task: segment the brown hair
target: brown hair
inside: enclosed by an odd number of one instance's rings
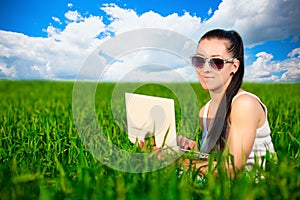
[[[242,84],[244,73],[244,49],[243,42],[241,36],[237,32],[232,30],[228,31],[220,29],[214,29],[204,34],[201,38],[199,42],[204,39],[221,39],[229,41],[230,45],[228,46],[227,51],[233,55],[233,57],[238,59],[240,63],[239,68],[233,76],[231,81],[227,88],[218,108],[212,127],[209,131],[210,132],[207,137],[207,142],[204,151],[208,154],[212,149],[216,149],[218,151],[223,151],[225,147],[228,136],[228,122],[231,110],[231,105],[233,97],[236,95]]]

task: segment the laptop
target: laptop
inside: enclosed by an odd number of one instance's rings
[[[153,96],[131,93],[125,93],[125,98],[126,112],[127,122],[128,136],[129,140],[133,143],[143,141],[147,133],[153,133],[155,138],[155,142],[157,147],[162,149],[166,149],[170,148],[176,151],[188,151],[188,150],[180,148],[177,143],[176,128],[174,99]],[[208,156],[208,154],[201,153],[197,154],[198,158],[202,159],[206,159]]]

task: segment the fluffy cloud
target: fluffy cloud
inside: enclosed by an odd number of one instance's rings
[[[208,15],[211,15],[212,13],[212,9],[211,7],[208,11]]]
[[[53,78],[62,79],[75,78],[78,71],[87,57],[94,49],[112,36],[136,29],[149,28],[160,28],[178,32],[196,41],[206,31],[215,27],[230,29],[235,29],[241,33],[247,46],[251,47],[269,40],[277,40],[293,36],[296,41],[300,32],[300,28],[297,21],[300,17],[300,11],[298,1],[262,0],[254,2],[246,1],[223,0],[216,11],[206,21],[202,21],[199,17],[193,16],[187,12],[180,16],[175,13],[164,17],[157,13],[151,11],[138,15],[134,10],[121,8],[114,4],[105,4],[101,8],[109,18],[110,22],[104,25],[102,17],[96,16],[83,17],[77,10],[64,13],[66,25],[64,29],[59,29],[52,25],[47,26],[48,38],[29,37],[23,34],[4,31],[0,31],[0,77],[13,78]],[[151,76],[169,80],[175,80],[174,74],[179,73],[188,80],[196,80],[195,74],[186,63],[182,63],[176,59],[163,60],[168,56],[163,54],[140,52],[127,57],[122,57],[122,63],[115,63],[106,75],[107,80],[118,80],[128,72],[123,68],[127,67],[134,76],[140,78],[149,76],[149,70],[133,69],[137,67],[147,65],[153,69]],[[255,81],[299,81],[299,49],[293,49],[284,61],[274,61],[272,54],[262,52],[257,54],[257,59],[252,65],[247,67],[246,74],[246,80]],[[155,63],[171,66],[169,73],[156,67]],[[60,19],[53,17],[54,22],[62,23]],[[160,41],[162,45],[166,41]],[[67,5],[70,9],[72,4]]]
[[[53,16],[52,19],[56,22],[60,24],[62,24],[62,23],[59,18]]]
[[[235,29],[243,36],[246,46],[253,46],[269,40],[277,40],[285,38],[291,35],[295,35],[298,36],[300,32],[299,19],[300,17],[299,0],[269,0],[247,1],[223,0],[223,1],[210,19],[205,22],[205,29],[209,29],[221,26],[225,28]]]
[[[69,11],[65,13],[65,17],[67,20],[74,21],[79,21],[83,19],[81,15],[79,14],[77,10],[73,11]]]
[[[71,7],[72,9],[73,5],[72,3],[68,3],[67,5],[70,9]]]
[[[292,57],[300,58],[300,48],[297,48],[293,50],[288,54],[288,56],[294,58]]]
[[[195,81],[197,77],[194,69],[190,66],[189,61],[175,54],[171,54],[167,52],[155,49],[154,50],[140,49],[140,50],[132,52],[121,57],[121,60],[119,60],[108,67],[102,79],[103,81],[107,81],[111,80],[129,82],[133,81],[162,82],[176,82]]]
[[[172,30],[190,37],[198,39],[200,30],[202,25],[201,23],[201,19],[197,17],[191,15],[186,11],[183,16],[180,16],[176,13],[164,17],[152,11],[146,12],[139,16],[134,10],[128,9],[123,9],[113,4],[105,4],[101,9],[107,13],[110,17],[111,22],[107,28],[117,34],[135,29],[146,28],[158,28]]]
[[[6,64],[1,66],[0,77],[27,79],[34,78],[55,78],[62,79],[75,78],[77,72],[86,57],[100,44],[101,40],[97,38],[99,34],[105,32],[105,26],[100,17],[92,16],[83,19],[80,15],[76,17],[69,17],[75,21],[68,23],[64,30],[57,29],[51,25],[47,28],[48,38],[30,37],[20,33],[0,31],[0,45],[1,51],[0,56],[0,60]]]
[[[277,61],[273,60],[273,55],[265,52],[261,52],[256,54],[257,60],[250,66],[246,67],[246,73],[245,80],[253,82],[254,81],[264,81],[268,82],[272,81],[280,82],[278,81],[299,82],[300,80],[300,48],[296,48],[289,53],[287,59],[281,61]]]
[[[14,67],[8,66],[5,62],[1,61],[0,62],[0,78],[16,78],[16,71]]]

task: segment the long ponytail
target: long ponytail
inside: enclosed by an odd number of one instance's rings
[[[233,97],[236,95],[242,84],[244,73],[244,48],[242,39],[240,35],[235,31],[231,30],[232,31],[227,31],[220,29],[216,29],[208,32],[201,38],[199,42],[204,39],[210,39],[214,38],[219,39],[224,39],[229,41],[230,45],[227,50],[229,52],[233,54],[233,57],[238,59],[240,63],[239,67],[235,74],[232,75],[232,79],[230,83],[226,89],[216,113],[215,119],[207,137],[206,144],[205,149],[204,147],[204,152],[209,153],[213,149],[220,151],[224,151],[228,137],[228,122],[231,111],[231,105]]]

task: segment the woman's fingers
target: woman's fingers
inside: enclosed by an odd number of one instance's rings
[[[188,140],[187,145],[187,149],[191,150],[198,151],[198,147],[196,142],[192,140]]]
[[[195,141],[189,139],[181,135],[180,134],[177,138],[177,142],[180,147],[188,150],[192,150],[192,149],[196,151],[198,151],[198,147]]]
[[[181,135],[180,134],[177,138],[178,145],[183,148],[185,148],[187,144],[188,140],[187,138]]]
[[[190,140],[186,140],[185,143],[185,144],[184,148],[190,150],[194,148],[195,144],[195,142]]]
[[[156,146],[155,137],[153,133],[149,132],[145,135],[145,137],[144,141],[139,141],[139,143],[138,144],[142,151],[145,152],[159,151],[161,149]]]
[[[177,143],[180,147],[181,145],[181,141],[183,136],[182,135],[178,135],[177,138]]]

